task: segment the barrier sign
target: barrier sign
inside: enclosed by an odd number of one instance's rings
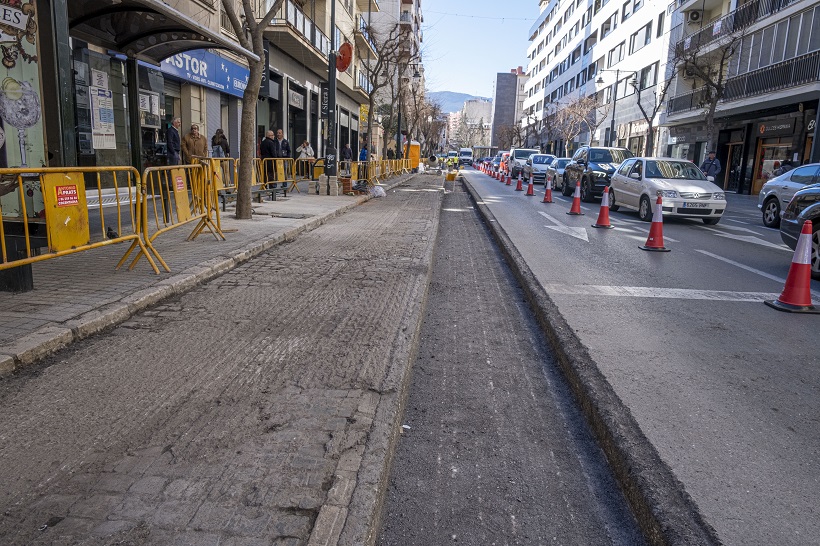
[[[70,186],[56,186],[56,192],[57,206],[60,207],[79,205],[79,193],[76,185],[72,185]]]
[[[90,238],[89,219],[85,192],[78,191],[79,186],[84,185],[83,173],[59,173],[42,175],[42,186],[45,205],[45,215],[48,237],[48,244],[50,252],[60,252],[89,244]]]
[[[183,176],[176,175],[178,176],[175,177],[176,191],[184,191],[185,189],[185,181]]]

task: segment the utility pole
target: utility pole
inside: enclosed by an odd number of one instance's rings
[[[336,8],[336,0],[331,0],[330,50],[328,65],[328,110],[327,127],[328,131],[326,151],[325,170],[329,184],[335,184],[335,178],[337,174],[336,124],[335,126],[337,81],[336,80],[336,68],[337,46],[335,40],[336,34],[335,30]]]

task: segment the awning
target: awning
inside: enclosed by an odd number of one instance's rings
[[[70,0],[67,7],[71,34],[99,46],[157,65],[165,59],[186,51],[211,48],[226,49],[243,56],[258,60],[258,56],[243,48],[235,41],[229,40],[159,0],[111,0],[104,2],[97,0]]]

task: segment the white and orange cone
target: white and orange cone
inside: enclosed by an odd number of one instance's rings
[[[520,173],[517,180],[517,184],[515,190],[516,191],[523,191],[522,177]]]
[[[608,187],[605,186],[598,218],[596,223],[591,226],[597,228],[613,229],[613,227],[610,223],[609,214],[609,198]]]
[[[511,185],[511,179],[508,175],[506,178],[506,185]],[[503,181],[504,181],[503,177],[502,180]]]
[[[546,186],[544,198],[542,203],[553,203],[552,194],[552,188],[551,177],[545,177],[545,182]]]
[[[819,310],[811,302],[811,263],[812,241],[812,221],[806,221],[803,225],[783,290],[777,300],[763,302],[769,306],[780,311],[820,314]]]
[[[572,215],[585,215],[581,212],[580,201],[581,203],[580,194],[580,182],[581,181],[577,182],[570,211],[567,212],[567,214]]]
[[[532,175],[529,178],[528,188],[527,189],[526,196],[535,196],[534,189],[533,179]]]
[[[638,247],[644,250],[662,252],[668,252],[671,250],[664,247],[663,233],[662,197],[659,195],[657,199],[655,210],[654,209],[650,231],[645,245]]]

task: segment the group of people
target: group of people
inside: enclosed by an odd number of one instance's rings
[[[208,157],[208,143],[206,137],[200,134],[198,125],[193,123],[188,134],[181,136],[180,130],[181,124],[181,118],[176,117],[173,121],[166,134],[166,148],[168,165],[190,164],[194,157]],[[230,144],[222,129],[217,129],[211,140],[212,157],[230,157]]]

